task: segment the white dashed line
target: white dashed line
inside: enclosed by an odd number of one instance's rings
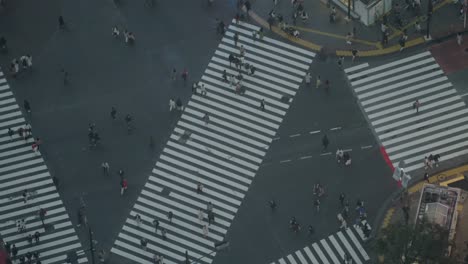
[[[462,94],[460,95],[461,97],[468,96],[468,93],[464,93],[466,94]]]
[[[367,145],[369,146],[362,146],[361,149],[365,149],[372,148],[372,145]]]
[[[330,152],[325,153],[319,154],[322,156],[330,155],[333,153]]]
[[[308,133],[310,134],[314,134],[322,132],[319,130],[315,131],[312,131]]]
[[[329,129],[332,131],[341,129],[341,127],[336,127],[334,128]]]
[[[288,136],[291,138],[300,136],[302,134],[295,134],[293,135]]]
[[[278,140],[281,138],[279,137],[275,137],[277,138],[273,138],[273,141]]]
[[[314,156],[304,156],[299,158],[300,160],[312,158]]]
[[[284,160],[280,161],[280,163],[284,163],[291,162],[291,160]]]
[[[343,150],[343,152],[351,152],[353,150],[351,149],[347,149]]]

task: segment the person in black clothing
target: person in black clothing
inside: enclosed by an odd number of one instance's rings
[[[59,16],[58,21],[59,25],[59,29],[63,29],[62,30],[66,28],[66,26],[65,22],[63,18],[63,16]]]
[[[30,103],[26,100],[25,99],[23,105],[25,110],[27,113],[31,113],[31,110]]]
[[[323,150],[326,150],[329,144],[329,141],[327,135],[324,135],[322,139],[322,142]]]

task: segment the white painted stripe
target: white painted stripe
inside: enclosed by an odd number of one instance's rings
[[[332,260],[335,264],[341,264],[339,260],[336,257],[332,250],[328,244],[325,240],[326,239],[324,239],[320,240],[320,244],[321,243],[323,248],[324,248],[328,255]]]
[[[202,123],[201,119],[195,119],[190,116],[183,114],[180,121],[176,125],[183,127],[193,133],[191,134],[197,133],[201,135],[210,137],[229,144],[236,147],[241,148],[252,153],[263,157],[266,153],[263,149],[268,149],[268,145],[262,144],[258,142],[245,137],[214,125],[209,125],[209,129],[217,132],[221,133],[221,135],[208,131]],[[195,126],[185,122],[183,120],[191,121],[201,126]],[[242,142],[248,143],[258,147],[259,149],[243,144]],[[238,140],[237,141],[230,139],[223,135],[226,135]],[[197,114],[200,112],[196,112]]]
[[[279,261],[280,264],[287,264],[285,260],[284,260],[282,257]]]
[[[197,103],[193,101],[189,101],[188,106],[184,109],[187,113],[189,109],[194,108],[194,110],[198,110],[200,113],[197,115],[202,119],[205,113],[209,113],[210,117],[214,117],[218,116],[231,121],[231,122],[246,126],[254,130],[259,131],[272,136],[276,135],[276,131],[279,127],[279,125],[263,121],[262,123],[261,119],[248,115],[243,114],[242,112],[234,111],[230,113],[225,113],[213,108],[207,107],[204,105]],[[242,118],[250,119],[257,122],[261,123],[263,125],[270,125],[271,129],[255,124]],[[192,110],[190,113],[194,113],[196,115]]]
[[[22,114],[20,111],[15,111],[17,112],[13,112],[5,114],[0,115],[0,119],[7,119],[19,116],[23,115]]]
[[[437,83],[445,81],[448,77],[439,77],[441,78],[431,79],[428,81],[414,85],[411,85],[403,89],[399,89],[393,92],[388,93],[361,101],[361,104],[364,106],[370,104],[376,103],[380,101],[385,101],[390,98],[396,97],[401,98],[405,98],[404,96],[400,96],[426,87]],[[423,91],[419,91],[419,93],[424,92],[428,93],[435,92],[444,88],[452,87],[452,83],[444,83],[429,89],[423,89]],[[383,102],[376,105],[385,104],[387,102]],[[409,79],[412,80],[414,79]],[[384,89],[379,89],[382,90]]]
[[[385,148],[387,153],[392,153],[396,151],[404,149],[417,145],[436,140],[442,137],[446,137],[459,132],[468,131],[468,124],[466,124],[461,126],[455,127],[448,130],[444,130],[438,133],[432,133],[431,132],[437,129],[429,128],[428,131],[424,130],[418,132],[431,133],[422,137],[421,138],[421,133],[418,133],[419,137],[410,141],[406,143],[397,145],[397,146]],[[443,129],[449,127],[448,124],[442,124],[433,128]],[[407,136],[402,136],[402,139],[398,138],[396,139],[405,140],[410,136],[414,136],[411,134],[405,135]],[[452,123],[456,123],[453,120]]]
[[[36,166],[31,168],[23,169],[20,171],[16,171],[12,173],[2,175],[0,180],[7,180],[18,177],[23,176],[28,174],[37,172],[47,170],[47,167],[44,165],[40,165],[42,166]],[[48,173],[48,172],[49,171],[45,172]],[[3,182],[2,184],[4,184]]]
[[[257,174],[253,171],[247,170],[235,165],[220,159],[205,154],[197,150],[192,149],[181,145],[176,142],[172,141],[167,141],[167,145],[195,156],[198,158],[202,158],[206,160],[217,164],[230,169],[251,177],[253,177]],[[211,151],[208,147],[206,151],[211,152]]]
[[[205,98],[212,98],[225,104],[228,104],[246,111],[246,112],[253,113],[255,114],[271,120],[280,123],[282,122],[282,118],[275,115],[269,114],[268,112],[260,110],[260,101],[257,101],[255,105],[253,106],[244,104],[223,96],[219,96],[215,93],[212,92],[208,93],[206,97],[202,97],[197,95],[193,95],[191,99],[197,99],[197,100],[205,102]],[[266,105],[268,105],[267,109],[269,111],[270,109],[274,109],[274,107],[269,107],[271,106],[267,103],[270,101],[264,100],[266,101]],[[211,91],[213,87],[209,84],[205,84],[205,87],[211,86],[210,88],[210,92]],[[218,90],[215,91],[218,92]]]
[[[219,148],[241,157],[244,159],[247,159],[254,163],[259,164],[262,162],[262,159],[253,156],[249,154],[230,147],[225,144],[221,144],[212,140],[199,136],[194,133],[190,135],[190,138],[193,139],[185,143],[188,144],[193,143],[193,141],[194,140],[196,140],[206,144],[209,145]],[[180,134],[178,135],[181,135],[186,131],[177,127],[173,131]]]
[[[119,240],[116,240],[115,245],[119,246],[128,250],[130,250],[136,253],[141,256],[142,255],[147,257],[148,258],[152,258],[153,254],[154,253],[148,252],[151,250],[156,252],[161,255],[166,256],[165,260],[163,261],[168,262],[168,258],[171,258],[176,259],[176,263],[180,263],[180,262],[185,259],[181,256],[172,252],[161,247],[156,247],[148,243],[147,250],[147,251],[144,250],[140,247],[136,247],[124,242],[123,243]],[[139,239],[135,238],[132,237],[122,233],[121,233],[117,236],[122,239],[130,242],[134,245],[139,245],[140,241]],[[131,258],[132,261],[135,258]]]
[[[177,187],[173,188],[180,190],[180,191],[189,195],[194,196],[198,199],[204,200],[205,202],[214,201],[208,196],[213,196],[220,199],[228,202],[236,206],[240,206],[241,202],[221,194],[217,192],[217,190],[209,188],[209,186],[205,186],[203,191],[203,195],[199,195],[194,192],[196,185],[193,183],[183,180],[176,176],[163,172],[164,171],[154,169],[153,172],[158,173],[155,175],[160,176],[159,178],[152,176],[149,177],[149,180],[156,183],[160,183],[164,182],[164,185],[170,187],[176,185],[162,180],[161,177],[168,179],[174,181],[186,187],[185,188]],[[237,211],[236,207],[224,205],[224,209],[225,208],[231,211]],[[218,201],[214,200],[215,203],[218,203]]]
[[[41,235],[40,239],[40,243],[47,242],[53,243],[57,238],[61,237],[68,236],[71,234],[73,235],[76,231],[72,228],[68,229],[62,230],[58,230],[60,231],[54,230],[56,232],[50,233],[42,232]],[[29,242],[27,240],[23,240],[15,243],[18,248],[28,246]],[[66,221],[68,222],[63,224],[68,224],[69,227],[72,224],[68,221]],[[27,232],[32,233],[29,230]]]
[[[420,98],[420,102],[423,102],[423,104],[420,108],[420,111],[424,111],[428,109],[433,108],[445,104],[461,100],[454,90],[448,90],[450,91],[438,93],[424,98]],[[390,114],[394,112],[401,111],[403,105],[397,105],[397,106],[380,111],[374,114],[368,114],[368,119],[374,119],[381,116]],[[409,115],[414,115],[415,110],[412,107],[412,103],[410,104],[406,104],[406,108],[411,108],[407,111],[398,113],[391,116],[389,120],[392,120],[401,117]],[[438,100],[434,102],[429,104],[428,102],[433,101],[436,99],[440,99],[441,97],[450,95],[454,94],[456,95],[442,100]],[[385,120],[388,118],[384,118],[381,120]]]
[[[193,107],[202,109],[206,112],[211,111],[207,113],[214,114],[218,114],[222,116],[226,116],[223,114],[221,115],[222,112],[218,110],[221,110],[227,112],[231,115],[235,115],[242,118],[259,123],[263,125],[268,126],[274,129],[278,129],[280,124],[273,123],[268,121],[263,118],[257,117],[227,106],[215,102],[211,100],[206,100],[206,98],[202,98],[197,96],[193,96],[193,98],[198,100],[210,106],[210,107],[201,104],[192,100],[189,101],[188,105]],[[242,119],[234,118],[234,120],[239,120],[239,123],[251,127],[250,122]],[[266,128],[262,128],[257,130],[263,131]],[[251,125],[255,128],[256,126]]]
[[[365,75],[390,68],[402,64],[431,55],[429,51],[425,51],[427,52],[420,53],[403,59],[398,60],[376,67],[371,68],[367,70],[359,72],[359,73],[349,75],[347,78],[352,79]]]
[[[297,70],[286,65],[283,63],[287,63],[289,60],[273,54],[264,52],[251,46],[244,45],[245,50],[247,50],[244,57],[244,62],[248,63],[254,66],[259,70],[265,71],[271,74],[277,75],[295,82],[302,82],[302,78],[296,77],[297,75],[302,76],[306,75],[304,71]],[[221,44],[217,47],[232,54],[239,54],[239,49],[227,45]],[[259,53],[263,55],[268,53],[268,56],[273,58],[282,62],[281,64],[270,59],[266,59],[260,56],[254,55]],[[258,62],[283,70],[279,71],[268,67],[258,63]],[[224,58],[225,57],[224,52],[220,53],[214,53]],[[225,39],[225,42],[229,42],[234,46],[234,41]],[[290,75],[290,73],[295,74],[296,76]],[[282,71],[288,71],[290,72],[288,73]]]
[[[334,235],[330,235],[329,238],[329,239],[334,247],[338,253],[338,256],[339,254],[341,260],[345,260],[344,259],[345,252],[344,251],[335,238]]]
[[[310,131],[309,134],[316,134],[322,132],[319,130],[315,131]]]
[[[364,249],[361,245],[352,231],[348,228],[347,227],[346,232],[351,239],[351,240],[362,256],[366,261],[370,260],[369,256],[367,254]]]
[[[39,157],[37,159],[25,161],[21,163],[16,164],[5,167],[0,168],[0,173],[3,173],[7,171],[18,169],[36,164],[45,162],[41,159],[43,158]]]
[[[262,72],[256,72],[254,76],[243,75],[243,82],[249,82],[256,83],[274,90],[292,95],[295,95],[296,91],[299,87],[299,84],[293,83],[282,79],[276,78],[270,75],[261,73]],[[208,67],[219,71],[219,72],[223,72],[224,69],[228,73],[237,76],[238,74],[233,65],[233,68],[229,67],[229,63],[228,58],[222,59],[217,57],[213,57],[211,62],[208,65]],[[257,77],[264,77],[261,79]],[[217,64],[212,62],[217,62]],[[263,80],[269,80],[267,81]]]
[[[354,250],[350,243],[347,240],[344,235],[340,230],[337,234],[340,240],[345,247],[347,251],[350,255],[356,264],[362,264],[362,262],[355,251]]]
[[[297,264],[297,263],[292,255],[291,254],[287,256],[287,258],[291,264]]]
[[[0,127],[10,127],[18,124],[22,124],[21,125],[25,123],[25,119],[22,117],[18,117],[17,119],[9,120],[4,122],[0,122]]]
[[[205,186],[211,187],[219,192],[221,191],[227,194],[233,195],[240,199],[244,198],[244,195],[232,189],[227,188],[212,181],[209,181],[196,175],[197,174],[193,175],[186,172],[169,166],[163,163],[158,161],[156,165],[158,167],[163,168],[178,175],[173,176],[165,172],[155,168],[152,172],[159,176],[165,177],[169,177],[175,181],[179,181],[179,182],[183,181],[189,183],[189,182],[181,179],[176,176],[181,176],[194,181],[202,183]],[[240,201],[226,197],[223,199],[236,205],[240,205]],[[208,189],[208,194],[221,198],[221,194],[219,197],[213,193]]]
[[[176,220],[181,218],[191,222],[195,224],[195,226],[199,226],[199,221],[197,217],[196,218],[197,213],[192,212],[190,215],[186,214],[187,210],[181,209],[183,211],[176,210],[175,208],[182,205],[173,202],[168,204],[177,206],[175,207],[169,207],[162,204],[158,199],[162,196],[157,196],[158,202],[154,202],[147,199],[141,196],[137,200],[137,202],[151,207],[163,211],[166,215],[168,211],[173,211],[175,217],[173,218],[172,223],[174,225],[179,225],[184,227],[187,226],[187,222]],[[227,230],[214,225],[210,228],[220,233],[225,234]],[[195,210],[190,210],[193,211]],[[201,232],[200,228],[199,229]]]
[[[21,201],[21,202],[10,204],[0,207],[0,212],[4,212],[15,209],[24,207],[25,205],[29,205],[29,206],[33,205],[37,205],[37,204],[41,206],[41,202],[43,202],[54,199],[59,198],[58,192],[46,195],[33,198],[35,199],[28,200],[27,204]],[[48,192],[45,188],[44,193]],[[52,188],[52,192],[56,189]],[[51,205],[51,202],[46,203]],[[50,192],[50,187],[49,190]]]
[[[196,172],[201,175],[212,179],[227,185],[233,188],[233,187],[237,189],[237,190],[246,191],[248,190],[248,187],[231,181],[231,180],[223,178],[219,176],[192,166],[184,162],[179,161],[169,157],[162,154],[160,159],[176,165],[179,167],[185,168],[190,170]]]
[[[396,135],[403,134],[419,128],[433,124],[436,124],[455,117],[463,115],[468,114],[468,109],[463,109],[458,111],[449,113],[445,115],[437,117],[438,118],[432,118],[422,122],[414,122],[413,125],[406,126],[399,128],[401,129],[391,131],[387,133],[379,134],[379,138],[382,140],[386,138],[392,137]],[[393,125],[389,125],[382,128],[376,129],[376,131],[380,133],[386,129],[391,129],[389,128],[385,128]],[[397,127],[399,126],[395,126],[395,128]]]
[[[201,78],[207,82],[199,82],[200,84],[204,84],[206,87],[211,86],[211,93],[221,94],[225,97],[228,97],[235,100],[243,102],[252,106],[258,106],[260,100],[266,98],[262,95],[258,95],[255,91],[249,91],[249,97],[241,96],[234,93],[234,87],[229,87],[229,84],[210,77],[205,75]],[[278,100],[268,100],[268,106],[276,106],[274,107],[269,107],[268,111],[280,115],[278,116],[283,116],[287,113],[283,110],[277,109],[279,107],[287,110],[289,107],[288,103],[287,105]],[[281,99],[282,95],[278,94],[277,99]],[[219,74],[220,79],[222,74]],[[256,99],[256,100],[249,99],[251,98]],[[215,86],[211,85],[215,83]]]
[[[442,153],[443,155],[443,159],[445,160],[449,160],[453,158],[468,154],[468,149],[464,149],[462,150],[448,154],[444,154],[438,150],[435,150],[434,153]],[[405,167],[405,170],[408,172],[413,171],[417,169],[420,169],[424,167],[424,165],[422,161],[421,161],[413,165]],[[446,148],[447,149],[449,148],[454,149],[455,146],[456,148],[456,145],[453,145]]]
[[[33,158],[38,156],[36,154],[31,151],[32,152],[21,155],[20,155],[5,159],[0,159],[0,166],[2,166],[6,165],[10,163],[18,162],[23,160]]]
[[[415,93],[412,93],[406,96],[398,97],[392,100],[388,100],[393,97],[394,97],[394,93],[390,94],[387,94],[383,96],[379,96],[378,101],[384,100],[386,102],[381,102],[373,106],[364,108],[366,112],[374,111],[382,108],[386,107],[409,100],[415,100],[425,95],[437,92],[441,92],[443,90],[452,86],[452,83],[446,83],[427,89],[425,89]],[[416,87],[419,85],[409,87],[409,88],[401,90],[395,93],[399,93],[405,93],[413,91],[417,89],[425,87],[424,83],[422,86]],[[455,93],[456,92],[453,88],[445,92]],[[426,97],[423,101],[427,101]],[[366,105],[362,101],[363,106]]]
[[[247,178],[241,176],[236,173],[231,172],[226,170],[210,164],[201,160],[197,157],[196,159],[192,157],[173,150],[167,147],[163,149],[164,154],[165,153],[171,154],[179,159],[181,159],[190,162],[200,168],[204,168],[215,172],[224,176],[228,176],[234,179],[242,182],[246,184],[250,184],[251,180]]]
[[[51,209],[47,210],[48,221],[53,222],[57,222],[63,220],[68,220],[68,216],[66,212],[64,207],[58,207],[60,208]],[[18,234],[17,231],[16,222],[12,220],[0,223],[0,227],[2,227],[2,235],[3,235],[5,239],[10,240],[5,237],[5,236],[9,234],[13,234],[19,237],[23,238],[23,234]],[[36,230],[43,230],[41,221],[31,222],[29,221],[30,217],[33,221],[34,219],[38,220],[35,216],[27,217],[24,219],[28,221],[28,228],[33,228],[40,227],[42,227]],[[56,214],[60,214],[58,213],[62,213],[61,215],[53,217]],[[12,240],[16,239],[14,236]],[[7,228],[9,229],[4,229]]]
[[[22,147],[18,148],[7,151],[0,152],[0,158],[5,157],[12,155],[15,155],[23,152],[30,151],[31,151],[31,147]]]
[[[373,124],[377,133],[378,132],[384,131],[390,128],[392,128],[393,129],[406,124],[409,123],[415,123],[420,120],[423,120],[429,118],[433,118],[434,115],[440,115],[458,108],[464,108],[465,106],[464,102],[461,102],[441,108],[439,108],[435,110],[430,112],[428,111],[424,111],[424,113],[419,113],[418,115],[414,114],[413,117],[408,118],[400,120],[401,121],[395,121],[387,125],[381,126],[380,127],[373,123]]]
[[[4,93],[0,93],[0,98],[9,97],[9,96],[13,96],[13,93],[10,91]]]
[[[269,65],[280,66],[278,67],[282,69],[301,76],[305,75],[304,71],[308,69],[309,65],[298,62],[290,59],[285,56],[278,56],[277,54],[270,52],[257,48],[253,45],[246,41],[246,37],[240,36],[239,37],[238,47],[242,44],[248,52],[245,56],[249,56],[252,52],[260,55],[277,61],[281,61],[283,64],[280,65],[270,60],[267,60],[267,64],[274,63]],[[232,32],[228,32],[224,35],[227,37],[223,37],[222,42],[226,43],[232,46],[236,46],[233,39],[234,34]],[[295,68],[286,65],[286,64],[293,65],[298,68],[304,69],[303,70],[299,70]],[[239,50],[236,50],[236,55]]]
[[[296,250],[296,255],[300,261],[301,263],[302,264],[306,264],[308,263],[304,257],[300,250],[298,250],[297,252]]]
[[[354,89],[356,93],[359,93],[369,89],[375,89],[375,88],[385,84],[397,81],[403,80],[412,76],[415,75],[421,74],[428,71],[434,70],[439,68],[440,67],[436,64],[432,64],[432,65],[427,66],[411,71],[404,73],[379,81],[373,82],[371,83]]]
[[[29,143],[33,140],[31,139],[25,141],[16,137],[16,139],[15,141],[11,141],[11,139],[8,143],[0,145],[0,150],[2,150],[16,147],[21,146],[28,145],[30,145],[26,143]],[[31,145],[29,146],[31,151],[32,151],[31,143]],[[14,138],[15,140],[15,137]]]
[[[52,183],[52,180],[48,178],[51,175],[47,172],[42,172],[44,173],[37,174],[7,182],[5,182],[0,185],[1,191],[3,194],[3,189],[7,189],[5,188],[11,189],[12,186],[19,185],[21,184],[22,189],[32,189],[32,186],[36,187],[38,186],[47,184]],[[31,181],[36,181],[43,178],[47,178],[39,182],[35,182],[31,184],[26,184]]]
[[[390,85],[384,86],[378,89],[368,91],[364,93],[357,95],[358,99],[362,100],[366,98],[386,92],[391,92],[392,90],[396,90],[393,93],[398,96],[402,87],[410,87],[415,83],[426,80],[429,80],[425,82],[439,83],[440,82],[446,81],[449,79],[445,76],[440,76],[444,74],[442,70],[437,71],[432,71],[426,74],[420,75],[413,78],[402,81],[397,82]],[[369,99],[372,100],[372,98]]]
[[[245,161],[228,153],[222,152],[212,148],[209,148],[212,146],[199,144],[191,140],[187,140],[184,144],[194,148],[196,148],[203,151],[208,151],[212,154],[216,155],[216,156],[229,161],[234,162],[239,165],[249,168],[254,171],[257,171],[259,168],[259,166]],[[179,136],[172,134],[170,138],[175,141],[178,141],[179,137]],[[222,149],[225,150],[226,152],[226,149]]]
[[[433,57],[429,57],[429,58],[422,60],[403,66],[391,69],[378,74],[373,74],[365,78],[362,78],[356,81],[350,83],[353,87],[354,86],[362,84],[371,81],[379,79],[383,77],[389,76],[403,71],[407,71],[414,68],[422,66],[429,63],[435,62],[435,60]]]
[[[351,67],[344,69],[345,74],[346,73],[349,73],[354,71],[361,70],[361,69],[369,67],[369,64],[368,63],[364,63],[362,64],[361,64]],[[349,79],[349,74],[348,77]]]
[[[196,192],[193,190],[190,192],[184,189],[181,189],[186,191],[182,192],[180,187],[174,185],[168,186],[171,184],[165,181],[164,183],[165,185],[170,187],[174,187],[173,189],[180,191],[185,194],[189,196],[195,198],[193,199],[188,199],[190,198],[179,194],[175,192],[170,192],[169,196],[173,197],[180,200],[184,201],[187,203],[192,204],[199,207],[203,207],[210,202],[215,206],[230,211],[230,213],[226,213],[222,211],[217,212],[221,216],[225,217],[231,220],[233,220],[235,215],[237,211],[237,208],[228,205],[219,201],[204,197],[203,195],[196,195]],[[195,199],[202,200],[204,203],[203,204],[196,201]]]
[[[305,247],[304,250],[306,254],[312,262],[314,264],[320,264],[313,254],[312,253],[310,249],[308,248],[310,247]]]
[[[264,36],[263,41],[268,42],[287,49],[312,57],[315,57],[315,53],[283,42]],[[251,32],[244,30],[243,30],[239,27],[234,23],[230,24],[228,28],[230,30],[235,30],[243,33],[249,35],[251,34]],[[250,24],[243,22],[240,26],[246,27],[252,30],[259,30],[259,28]]]
[[[119,255],[123,257],[141,264],[153,264],[153,262],[147,260],[135,255],[127,253],[127,252],[121,250],[114,247],[112,247],[111,250],[112,253]],[[126,250],[133,249],[136,247],[130,246],[128,245],[123,242],[121,242],[118,240],[117,239],[116,244],[116,246],[118,241],[120,246]],[[172,263],[167,263],[170,264],[174,264]]]
[[[14,105],[10,105],[3,107],[0,108],[0,112],[6,112],[14,110],[19,108],[20,107],[16,104],[12,104]]]
[[[314,250],[317,254],[321,260],[322,263],[325,264],[330,264],[330,263],[327,259],[324,254],[321,250],[317,243],[313,243],[315,244],[312,244],[312,246]]]

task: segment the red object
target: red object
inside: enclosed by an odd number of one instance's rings
[[[7,250],[0,250],[0,264],[6,264],[7,262],[8,255],[6,251]]]
[[[127,188],[127,180],[125,179],[123,179],[122,183],[122,187],[125,188]]]
[[[392,172],[395,170],[395,169],[392,162],[391,161],[385,149],[385,147],[381,146],[380,149],[380,151],[385,161],[390,168],[391,168]]]

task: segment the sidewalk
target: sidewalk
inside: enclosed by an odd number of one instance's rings
[[[422,1],[420,16],[422,31],[418,33],[414,26],[417,19],[411,10],[401,11],[405,22],[403,29],[397,30],[393,13],[388,14],[389,36],[388,44],[383,46],[381,42],[382,38],[381,21],[368,27],[357,21],[350,21],[349,23],[345,20],[346,14],[337,8],[338,14],[337,22],[333,24],[329,22],[330,9],[322,1],[307,1],[303,5],[310,18],[304,24],[299,17],[295,27],[301,34],[299,38],[295,38],[285,33],[276,26],[272,28],[273,33],[281,36],[295,43],[312,50],[319,51],[326,55],[351,56],[351,49],[357,49],[359,57],[376,56],[397,52],[401,49],[398,41],[406,28],[409,37],[404,48],[412,47],[428,43],[424,38],[426,31],[426,25],[427,1]],[[448,38],[455,38],[456,32],[464,31],[463,26],[463,20],[458,17],[459,5],[450,0],[442,0],[434,5],[430,28],[431,41],[438,41]],[[268,30],[268,25],[267,21],[269,12],[273,9],[272,1],[256,1],[254,3],[249,17]],[[290,0],[279,0],[274,12],[282,15],[287,23],[292,25],[292,16],[293,8]],[[351,45],[346,43],[346,34],[355,32]],[[394,2],[405,2],[400,0],[394,0]]]
[[[408,189],[408,195],[400,195],[393,200],[391,204],[387,209],[381,225],[376,229],[380,230],[388,226],[388,225],[397,223],[404,222],[404,214],[402,208],[405,206],[409,206],[409,213],[410,217],[409,222],[414,222],[416,214],[415,210],[417,210],[421,193],[420,192],[425,182],[442,186],[447,186],[459,181],[464,181],[464,175],[468,175],[468,165],[464,165],[456,168],[434,174],[429,177],[428,181],[422,181],[417,183]],[[468,195],[468,191],[462,190],[461,197],[457,206],[458,216],[458,220],[455,237],[455,243],[454,256],[460,255],[465,247],[463,242],[468,240],[468,223],[466,219],[468,219],[468,206],[465,206],[466,198]]]

